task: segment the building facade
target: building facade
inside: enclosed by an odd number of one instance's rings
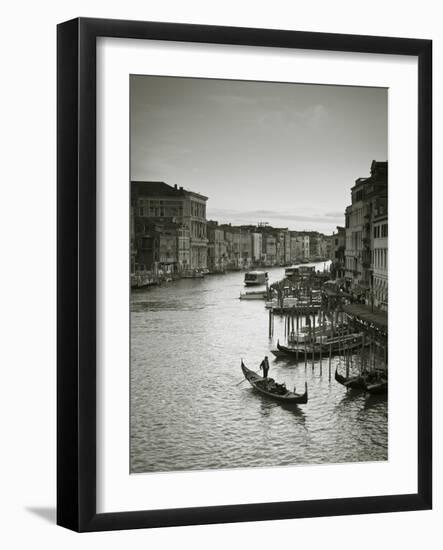
[[[371,175],[367,178],[358,178],[351,190],[352,204],[346,208],[345,217],[345,278],[349,289],[363,300],[369,303],[381,306],[383,301],[382,295],[386,297],[387,304],[387,285],[387,195],[388,167],[387,162],[378,162],[373,160],[370,171]],[[382,224],[386,225],[383,232],[386,236],[375,237],[379,232],[375,227],[380,226],[380,234]],[[376,298],[375,280],[377,280],[377,291],[380,298]],[[378,252],[374,253],[376,247]],[[385,239],[381,241],[377,239]]]
[[[332,236],[332,259],[331,272],[335,279],[345,279],[345,257],[346,235],[345,227],[337,226],[337,230]]]
[[[225,232],[222,227],[218,226],[218,223],[214,221],[208,221],[207,226],[208,247],[207,250],[208,254],[207,267],[211,272],[218,273],[224,272],[227,267],[227,244],[225,238]]]
[[[252,254],[253,262],[255,265],[259,265],[262,261],[262,234],[258,232],[253,232],[251,236],[252,238]]]
[[[375,306],[387,311],[388,301],[388,227],[387,202],[380,201],[378,205],[374,208],[372,220],[372,268],[373,272],[372,289],[372,294]]]
[[[183,187],[171,186],[163,182],[149,181],[132,181],[131,186],[131,204],[134,209],[134,224],[136,229],[135,242],[146,236],[145,244],[154,235],[137,233],[137,228],[146,227],[146,219],[158,224],[162,220],[176,224],[176,271],[207,268],[206,202],[208,198],[197,193],[183,189]],[[149,257],[140,250],[136,250],[136,262],[149,268],[145,262]],[[173,253],[170,245],[166,245],[166,234],[163,243],[163,252]]]

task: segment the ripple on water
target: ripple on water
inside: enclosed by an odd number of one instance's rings
[[[307,405],[296,407],[283,406],[255,392],[246,381],[238,385],[243,378],[240,368],[240,357],[255,371],[264,355],[272,356],[269,352],[272,345],[268,340],[268,313],[262,301],[239,301],[238,296],[243,289],[243,273],[232,273],[224,276],[193,280],[184,280],[165,286],[133,293],[131,300],[131,472],[146,472],[224,468],[234,468],[387,460],[388,450],[387,403],[385,398],[367,398],[362,394],[348,392],[333,380],[337,359],[332,360],[330,381],[327,359],[322,362],[322,376],[318,360],[313,366],[286,361],[271,361],[271,377],[303,392],[305,379],[308,383],[309,401]],[[284,322],[275,317],[275,339],[283,340]],[[280,279],[284,270],[271,269],[271,278]]]

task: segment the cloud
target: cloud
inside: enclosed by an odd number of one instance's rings
[[[278,125],[293,126],[302,126],[311,129],[316,129],[325,123],[328,117],[328,112],[325,106],[321,104],[316,104],[303,109],[298,109],[294,107],[268,109],[259,114],[257,120],[259,125],[270,127]]]

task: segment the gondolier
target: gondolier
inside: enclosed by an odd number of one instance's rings
[[[260,370],[263,370],[263,378],[267,378],[268,373],[270,368],[269,365],[268,357],[266,355],[260,365]]]
[[[256,391],[282,403],[299,405],[300,404],[306,404],[308,401],[308,394],[307,385],[305,381],[305,390],[304,394],[299,394],[287,390],[285,385],[277,383],[271,378],[266,379],[262,377],[255,372],[247,368],[241,360],[241,368],[246,379]],[[266,357],[262,364],[265,363]]]

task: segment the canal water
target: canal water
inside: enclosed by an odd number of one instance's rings
[[[387,397],[366,396],[361,393],[348,392],[334,380],[335,365],[344,370],[339,358],[333,358],[330,380],[327,358],[323,358],[321,374],[319,360],[312,365],[274,358],[270,352],[278,338],[284,342],[284,319],[275,316],[274,342],[268,339],[268,311],[261,300],[239,301],[239,295],[244,289],[242,272],[232,272],[225,275],[208,276],[203,279],[188,279],[133,292],[131,299],[131,447],[130,452],[131,472],[149,472],[270,466],[388,460]],[[309,398],[308,404],[287,408],[255,392],[246,380],[238,385],[243,377],[240,367],[241,357],[249,368],[256,370],[265,355],[269,356],[271,377],[302,393],[307,381]],[[285,273],[283,268],[268,269],[271,282],[281,279]]]

